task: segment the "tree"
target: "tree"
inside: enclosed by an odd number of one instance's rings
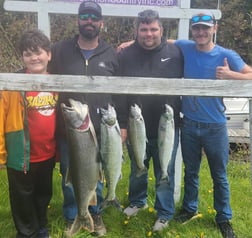
[[[238,52],[248,64],[252,65],[252,4],[250,0],[235,0],[231,1],[227,0],[224,0],[221,5],[222,14],[222,18],[219,22],[219,27],[217,41],[219,44],[225,47],[230,48]]]

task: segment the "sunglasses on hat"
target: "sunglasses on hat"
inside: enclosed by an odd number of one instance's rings
[[[82,20],[86,21],[87,20],[90,18],[91,20],[96,22],[101,20],[101,17],[100,17],[96,15],[91,13],[92,14],[87,13],[85,14],[79,14],[79,19]]]
[[[214,22],[214,20],[212,16],[208,15],[203,15],[201,16],[193,16],[191,19],[192,24],[200,22],[212,22],[210,21]]]

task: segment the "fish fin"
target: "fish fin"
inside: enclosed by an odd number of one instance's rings
[[[68,167],[66,171],[65,184],[66,185],[68,185],[72,183],[71,175],[69,167]]]
[[[96,192],[94,192],[89,202],[89,205],[92,206],[96,206],[97,204],[97,197]]]
[[[126,163],[127,158],[123,155],[122,156],[122,163]]]
[[[148,169],[145,167],[142,169],[137,169],[136,176],[137,177],[139,178],[140,177],[143,175],[148,173]]]
[[[98,174],[98,180],[102,182],[104,182],[105,178],[104,171],[102,167],[102,163],[100,163],[100,166]]]
[[[90,131],[92,135],[95,145],[98,151],[99,145],[98,147],[98,142],[94,127],[92,123],[90,123]]]
[[[122,211],[122,207],[118,199],[116,198],[112,200],[109,200],[105,199],[103,203],[101,205],[100,210],[102,211],[107,208],[107,207],[112,206],[116,208],[120,211]]]
[[[115,126],[116,130],[121,137],[121,131],[118,121],[116,121],[116,125]]]
[[[161,178],[159,182],[159,184],[168,183],[169,185],[169,177],[167,175],[162,177]]]
[[[68,237],[72,237],[76,234],[82,229],[86,230],[90,232],[94,232],[94,223],[92,218],[89,212],[83,217],[79,217],[81,216],[77,215],[74,221],[74,222],[69,230],[65,232],[66,236]]]

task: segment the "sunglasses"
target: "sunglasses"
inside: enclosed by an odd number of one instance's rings
[[[214,24],[214,20],[212,16],[208,15],[204,15],[200,16],[193,16],[191,20],[192,23],[205,22],[213,22]]]
[[[90,17],[91,20],[96,22],[101,20],[101,17],[98,16],[94,14],[90,14],[86,13],[88,14],[79,14],[79,19],[85,21],[87,21]]]

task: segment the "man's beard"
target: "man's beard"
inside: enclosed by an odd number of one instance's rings
[[[93,24],[80,25],[79,23],[79,31],[82,37],[88,40],[92,40],[98,36],[100,31],[100,28],[98,28],[92,25]],[[91,27],[94,29],[90,31],[91,30],[86,30],[86,27]]]

